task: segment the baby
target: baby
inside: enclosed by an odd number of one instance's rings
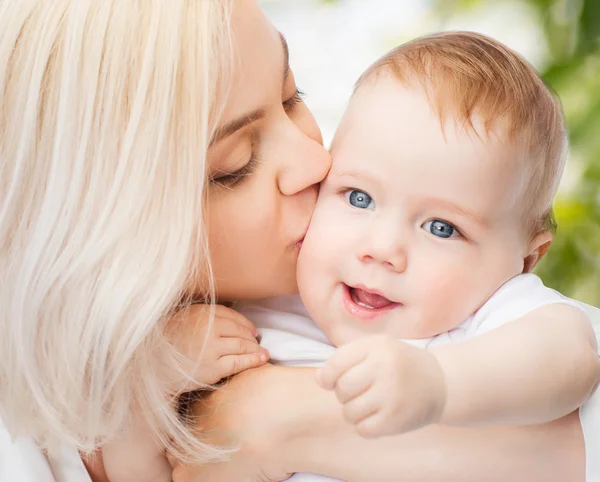
[[[579,408],[596,388],[600,375],[596,341],[589,321],[599,313],[547,288],[530,272],[552,243],[554,227],[551,207],[564,165],[567,141],[560,105],[530,66],[504,46],[484,36],[468,33],[447,33],[417,39],[388,53],[362,76],[332,144],[333,166],[320,191],[318,202],[300,254],[298,276],[301,297],[279,297],[259,303],[239,303],[235,308],[260,329],[261,345],[269,350],[273,363],[321,367],[317,379],[324,388],[335,390],[347,420],[363,435],[371,437],[401,433],[434,423],[458,424],[537,423],[561,417]],[[122,443],[105,454],[106,465],[114,467],[115,481],[137,479],[120,458]],[[138,466],[151,467],[153,453],[138,449]],[[327,479],[317,475],[295,474],[293,480]],[[599,444],[586,433],[586,445]],[[130,440],[130,446],[144,447],[142,442]],[[224,322],[216,318],[215,330]]]
[[[334,390],[347,418],[362,435],[371,437],[401,433],[433,423],[460,424],[540,423],[564,416],[584,404],[599,382],[598,356],[590,321],[600,322],[599,311],[566,298],[547,287],[531,271],[550,246],[555,228],[551,206],[563,170],[568,140],[560,105],[530,65],[500,43],[474,33],[445,33],[417,39],[393,50],[368,69],[360,79],[332,144],[333,167],[320,189],[318,202],[299,257],[298,278],[302,303],[296,298],[276,298],[257,304],[238,304],[237,309],[256,324],[273,363],[322,367],[317,374],[322,387]],[[581,417],[589,453],[600,435],[592,434]],[[316,476],[296,474],[297,481]]]

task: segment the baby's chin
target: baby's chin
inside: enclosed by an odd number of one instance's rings
[[[371,333],[363,333],[362,330],[358,330],[347,325],[340,325],[338,326],[331,326],[326,329],[321,328],[327,337],[334,346],[338,347],[363,339]]]

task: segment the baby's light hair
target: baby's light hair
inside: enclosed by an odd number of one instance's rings
[[[31,435],[45,449],[54,451],[60,443],[68,443],[83,451],[91,451],[114,437],[127,424],[133,407],[141,407],[157,438],[202,461],[224,453],[196,440],[178,419],[166,391],[163,363],[178,368],[181,361],[164,336],[165,319],[181,304],[191,280],[201,273],[211,282],[206,236],[202,222],[205,194],[207,149],[224,102],[231,57],[229,0],[31,0],[0,2],[0,354],[0,415],[13,435]]]
[[[481,34],[469,32],[444,32],[415,39],[394,49],[370,66],[357,82],[356,89],[383,71],[390,73],[401,82],[409,84],[418,83],[424,88],[443,124],[449,117],[474,130],[474,116],[481,120],[486,134],[492,130],[520,147],[526,164],[526,185],[523,202],[523,215],[532,235],[545,230],[555,230],[556,226],[551,207],[564,169],[568,143],[565,123],[560,101],[547,87],[533,67],[512,50],[499,42]]]

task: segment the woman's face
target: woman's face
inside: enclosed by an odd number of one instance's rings
[[[320,131],[310,112],[300,98],[292,72],[289,68],[287,47],[283,38],[265,16],[255,0],[235,0],[232,21],[235,62],[233,84],[218,131],[209,150],[208,164],[211,182],[209,187],[207,221],[211,257],[219,302],[267,297],[297,292],[296,266],[300,243],[306,233],[318,193],[317,185],[325,176],[330,166],[330,157],[323,147]]]

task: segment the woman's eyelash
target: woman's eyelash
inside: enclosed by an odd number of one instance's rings
[[[286,111],[290,112],[293,111],[294,107],[298,104],[302,103],[304,98],[306,94],[298,89],[297,88],[293,96],[283,102],[283,105]]]
[[[259,163],[257,155],[253,152],[248,162],[240,169],[231,173],[221,173],[210,179],[210,183],[224,187],[232,188],[238,185],[254,172]],[[291,113],[296,105],[302,103],[305,93],[297,89],[291,98],[289,98],[282,103],[287,113]]]
[[[232,188],[238,185],[254,172],[258,166],[259,162],[257,154],[253,152],[248,162],[241,168],[235,172],[217,175],[217,176],[210,179],[210,183],[224,187]]]

